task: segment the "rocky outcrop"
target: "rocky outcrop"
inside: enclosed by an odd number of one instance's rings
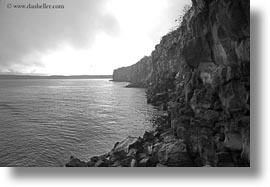
[[[148,56],[149,57],[145,56],[137,63],[131,66],[127,67],[123,67],[113,71],[113,81],[129,82],[130,84],[126,87],[147,87],[149,83],[151,72],[151,64],[152,58]]]
[[[167,123],[163,123],[168,120],[166,115],[164,116],[160,116],[157,125],[159,122],[159,127],[155,131],[149,132],[145,132],[142,138],[128,137],[122,141],[116,143],[114,147],[110,152],[100,156],[96,156],[92,157],[89,161],[82,161],[78,159],[71,156],[70,161],[66,165],[66,167],[164,167],[168,166],[175,167],[181,167],[194,166],[193,162],[188,154],[186,145],[183,140],[176,138],[173,134],[169,127],[170,126],[165,127]]]
[[[205,166],[217,167],[250,166],[250,60],[249,1],[243,0],[193,0],[193,5],[183,18],[181,26],[163,37],[160,43],[155,48],[150,57],[146,57],[136,64],[132,66],[115,70],[113,78],[116,81],[126,81],[147,87],[147,102],[158,106],[166,113],[155,122],[156,128],[153,132],[145,133],[144,137],[136,139],[122,149],[118,147],[123,144],[118,144],[103,160],[99,157],[100,162],[104,162],[109,166],[155,166],[159,167],[168,166]]]
[[[155,49],[152,53],[152,64],[151,85],[148,90],[148,102],[159,105],[165,106],[170,117],[171,127],[175,136],[182,140],[186,143],[189,154],[196,166],[249,166],[249,131],[250,123],[249,119],[250,105],[250,46],[249,17],[249,1],[241,0],[222,0],[218,1],[204,0],[193,0],[193,6],[186,14],[183,19],[182,25],[176,30],[163,37],[161,43],[157,45]],[[160,95],[164,96],[162,99]]]

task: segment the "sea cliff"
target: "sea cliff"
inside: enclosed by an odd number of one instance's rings
[[[147,102],[157,106],[165,112],[155,122],[156,129],[151,132],[145,132],[144,136],[139,138],[129,137],[122,142],[116,143],[113,149],[108,153],[101,156],[91,158],[89,161],[85,162],[73,157],[66,166],[165,166],[180,167],[184,166],[193,167],[209,166],[216,167],[250,166],[250,27],[250,6],[248,0],[192,0],[192,6],[185,14],[181,25],[175,30],[162,37],[160,42],[150,56],[144,58],[134,65],[115,70],[113,74],[113,80],[130,82],[130,87],[143,87],[147,89]]]
[[[144,56],[140,61],[133,65],[128,67],[124,67],[114,70],[113,75],[113,81],[122,81],[129,82],[131,83],[127,86],[130,87],[148,87],[150,78],[151,77],[152,63],[152,57],[150,56]]]

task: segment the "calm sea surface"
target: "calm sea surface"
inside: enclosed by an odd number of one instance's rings
[[[69,157],[73,155],[83,160],[87,160],[92,156],[102,154],[108,152],[113,146],[116,141],[120,141],[129,135],[136,136],[141,136],[144,131],[152,128],[151,119],[157,112],[151,105],[147,105],[145,93],[145,89],[125,88],[126,83],[122,83],[110,82],[106,79],[88,79],[86,80],[0,80],[0,166],[62,166],[69,161]]]

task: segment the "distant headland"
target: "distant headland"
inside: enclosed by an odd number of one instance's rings
[[[112,77],[112,75],[74,75],[70,76],[58,75],[45,76],[29,75],[0,75],[0,80],[15,79],[111,79]]]

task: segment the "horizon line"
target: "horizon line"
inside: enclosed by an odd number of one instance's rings
[[[51,79],[56,78],[54,79],[61,78],[82,78],[80,79],[87,78],[111,78],[114,76],[112,75],[27,75],[5,74],[0,74],[0,79],[18,79],[22,78],[29,79]]]

